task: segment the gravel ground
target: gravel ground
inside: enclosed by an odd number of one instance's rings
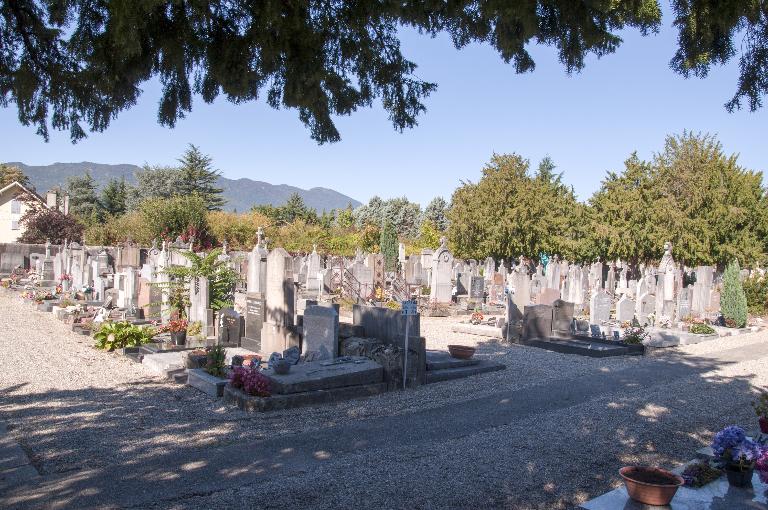
[[[451,333],[450,324],[458,319],[422,318],[422,335],[428,338],[428,348],[439,349],[452,342],[478,346],[478,356],[502,361],[509,369],[476,377],[332,405],[251,415],[217,402],[191,388],[161,381],[122,356],[93,350],[90,338],[75,334],[50,314],[34,311],[13,293],[0,291],[0,309],[6,326],[0,334],[0,416],[43,475],[113,465],[128,458],[137,463],[178,447],[204,449],[246,441],[301,434],[348,423],[417,412],[424,409],[457,406],[479,397],[597,373],[611,373],[673,360],[696,364],[703,356],[768,340],[768,333],[756,333],[673,349],[658,350],[648,356],[599,360],[498,343],[485,338]],[[246,486],[185,500],[181,506],[158,505],[171,508],[211,508],[258,498],[268,508],[350,508],[354,506],[392,508],[463,508],[482,505],[493,508],[567,509],[618,484],[615,474],[621,465],[635,461],[671,465],[690,459],[719,427],[732,423],[750,424],[755,421],[748,404],[753,386],[768,387],[768,364],[763,359],[705,367],[696,375],[634,391],[607,388],[600,397],[555,411],[537,414],[500,427],[486,428],[479,424],[476,433],[453,440],[433,440],[417,447],[402,447],[393,439],[391,448],[344,456],[316,469],[257,487]],[[286,491],[286,484],[307,489]]]

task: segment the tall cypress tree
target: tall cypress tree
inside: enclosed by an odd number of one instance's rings
[[[181,182],[178,194],[185,195],[197,194],[203,199],[208,210],[220,210],[227,201],[222,197],[223,189],[215,187],[221,173],[213,168],[211,157],[202,153],[197,146],[190,144],[188,148],[179,160],[181,176]]]
[[[394,271],[397,269],[398,257],[398,250],[399,248],[397,234],[395,227],[390,221],[385,221],[380,236],[380,249],[385,261],[385,269],[388,271]]]
[[[721,298],[721,310],[723,317],[726,321],[733,321],[736,327],[740,328],[745,326],[747,322],[747,299],[740,278],[740,267],[738,261],[734,259],[726,268],[723,274],[723,292]]]

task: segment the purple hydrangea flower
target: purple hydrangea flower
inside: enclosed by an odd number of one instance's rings
[[[742,444],[746,438],[746,433],[741,427],[735,426],[728,426],[716,434],[716,435],[711,446],[716,457],[723,457],[728,450],[733,450]]]

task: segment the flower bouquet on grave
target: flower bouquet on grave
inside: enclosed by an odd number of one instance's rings
[[[480,311],[476,311],[471,314],[470,321],[472,324],[477,325],[481,323],[484,319],[484,315]]]
[[[64,292],[69,291],[71,285],[72,279],[72,275],[67,273],[63,273],[60,277],[59,279],[60,281],[61,287]]]
[[[626,344],[633,345],[642,344],[642,342],[650,337],[650,333],[646,332],[644,328],[640,326],[631,326],[624,329],[624,332],[621,341]]]
[[[176,318],[170,320],[167,324],[159,328],[157,332],[169,332],[175,345],[184,345],[186,342],[187,331],[188,325],[188,321],[182,318]]]
[[[262,373],[258,365],[252,365],[248,367],[234,367],[229,376],[231,386],[241,390],[249,395],[263,397],[269,397],[271,394],[271,384],[269,378]]]
[[[745,487],[750,485],[757,460],[763,458],[766,450],[758,443],[747,437],[745,431],[739,426],[729,426],[717,433],[711,446],[715,457],[718,463],[726,472],[730,486]]]

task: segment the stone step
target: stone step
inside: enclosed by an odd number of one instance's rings
[[[427,371],[450,369],[476,365],[480,362],[476,359],[463,360],[451,357],[450,354],[443,351],[427,351],[427,368],[426,366]]]
[[[478,360],[477,364],[461,367],[427,371],[426,376],[426,384],[457,379],[494,371],[503,370],[507,367],[500,363],[488,360]]]

